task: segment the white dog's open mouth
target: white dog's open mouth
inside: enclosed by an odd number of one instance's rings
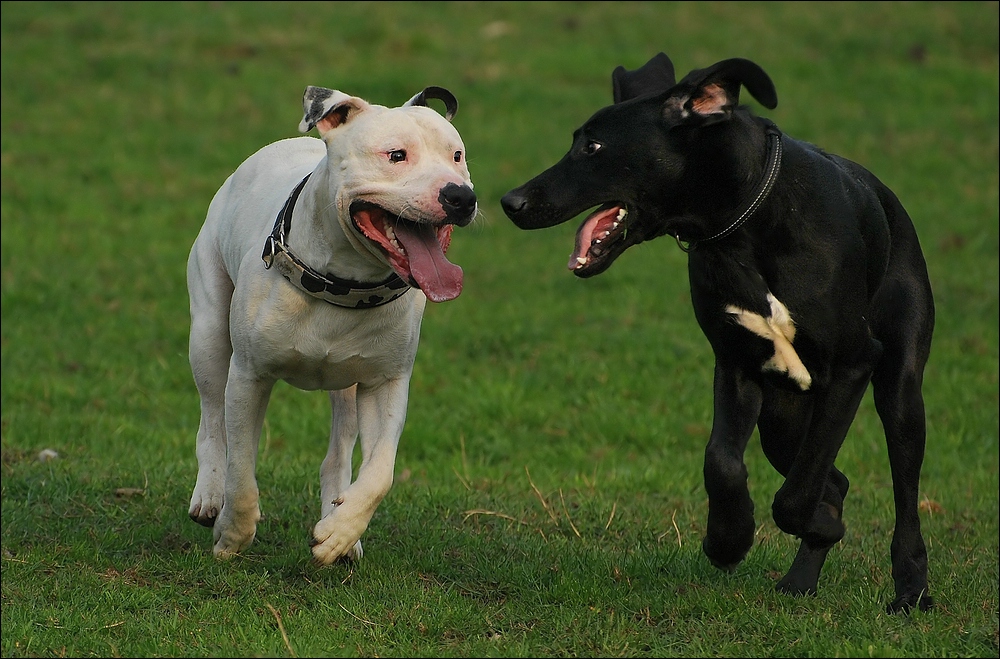
[[[411,221],[395,215],[376,205],[359,201],[351,204],[350,213],[355,226],[370,240],[378,245],[386,254],[388,262],[401,278],[412,286],[419,287],[432,302],[439,302],[455,299],[462,290],[463,272],[461,267],[450,262],[445,255],[449,246],[454,225],[448,224],[437,226]]]

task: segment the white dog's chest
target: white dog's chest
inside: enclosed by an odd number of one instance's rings
[[[279,368],[276,374],[290,385],[305,390],[337,390],[346,388],[357,383],[369,385],[384,381],[403,370],[400,364],[382,359],[356,355],[345,357],[333,354],[321,357],[307,354],[290,354],[284,368]]]
[[[239,313],[241,304],[234,307],[234,349],[239,353],[246,349],[240,357],[258,377],[271,380],[283,380],[298,388],[306,390],[339,390],[357,383],[372,385],[410,374],[417,349],[424,299],[419,291],[411,291],[401,299],[381,307],[365,310],[343,309],[318,300],[307,300],[294,293],[291,298],[276,296],[259,305],[248,305]]]
[[[419,326],[404,324],[386,327],[361,323],[354,327],[333,332],[324,331],[322,326],[313,325],[295,333],[287,343],[271,342],[265,366],[277,379],[281,379],[296,387],[307,390],[337,390],[358,383],[372,385],[407,374],[411,371],[417,348]]]

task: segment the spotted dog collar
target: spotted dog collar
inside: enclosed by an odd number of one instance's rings
[[[372,308],[386,304],[400,297],[410,290],[410,286],[395,273],[381,282],[369,283],[340,278],[328,273],[322,274],[305,264],[288,249],[284,241],[290,232],[292,212],[296,201],[310,175],[307,175],[291,193],[277,216],[272,232],[266,239],[262,255],[265,269],[273,267],[292,284],[310,295],[340,307],[356,309]]]

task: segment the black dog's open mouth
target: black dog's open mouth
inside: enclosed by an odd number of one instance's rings
[[[389,264],[404,281],[422,290],[431,301],[438,302],[454,299],[462,290],[463,272],[461,267],[450,262],[444,255],[449,247],[454,224],[435,225],[402,218],[377,205],[361,201],[354,201],[349,208],[353,223],[364,236],[380,247],[385,254]]]
[[[577,231],[575,249],[566,266],[578,277],[587,277],[595,275],[607,269],[618,255],[622,253],[634,240],[630,242],[628,234],[630,221],[629,212],[624,203],[612,202],[603,205],[587,217]]]

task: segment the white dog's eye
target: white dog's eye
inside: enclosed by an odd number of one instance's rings
[[[405,150],[400,149],[394,150],[387,153],[388,158],[390,162],[395,163],[404,162],[407,158],[407,154]]]
[[[462,158],[462,152],[460,151],[455,151],[454,154],[454,161],[457,163],[461,162]]]
[[[584,147],[584,153],[587,155],[593,155],[602,148],[603,145],[599,143],[591,141]]]

